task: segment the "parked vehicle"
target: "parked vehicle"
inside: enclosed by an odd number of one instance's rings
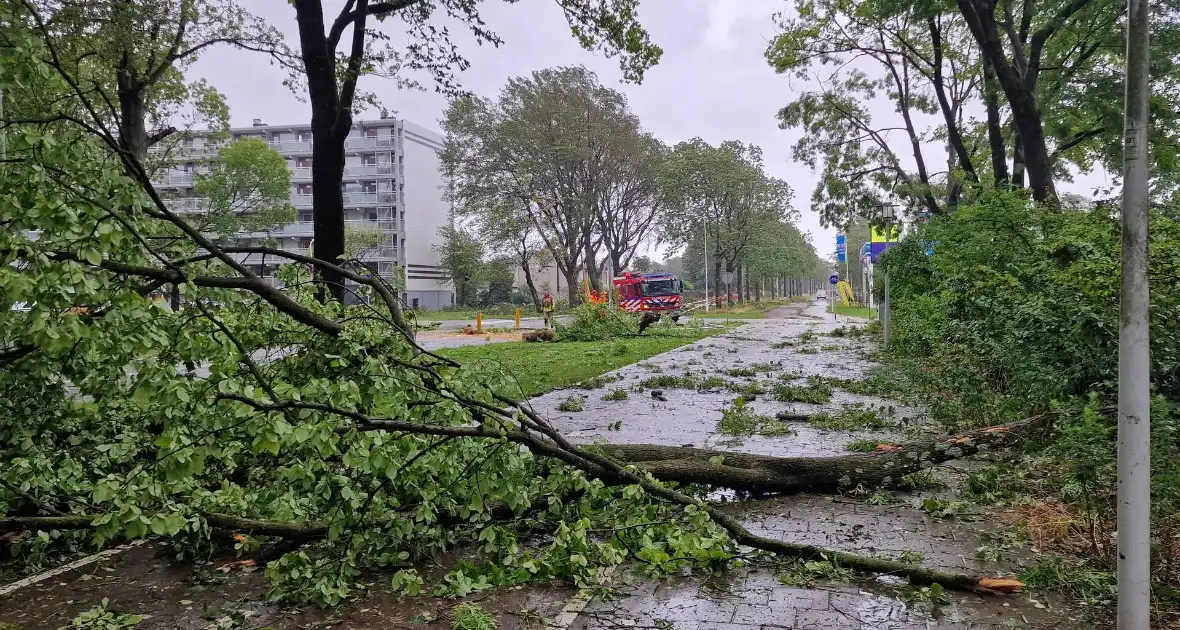
[[[827,298],[826,290],[821,289],[816,292],[816,300],[826,300]]]

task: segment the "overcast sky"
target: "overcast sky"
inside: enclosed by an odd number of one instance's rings
[[[807,87],[775,74],[763,57],[767,42],[774,35],[773,13],[790,8],[788,0],[641,0],[640,20],[665,52],[660,64],[649,71],[642,85],[623,84],[616,62],[581,49],[571,36],[560,9],[554,0],[521,0],[514,4],[491,0],[479,3],[487,25],[505,41],[499,48],[477,47],[467,35],[454,38],[473,65],[460,79],[468,91],[494,98],[510,77],[524,75],[545,67],[582,64],[596,72],[603,83],[622,91],[645,126],[669,145],[698,135],[713,145],[731,139],[756,144],[763,148],[768,172],[789,182],[795,191],[793,205],[800,215],[799,225],[823,256],[833,251],[835,231],[822,228],[808,204],[817,176],[808,167],[792,163],[789,152],[798,132],[778,129],[775,113],[793,99],[794,89]],[[311,118],[308,104],[298,102],[281,83],[285,75],[262,55],[222,48],[210,51],[191,69],[190,78],[205,77],[228,97],[234,126],[248,126],[255,117],[274,124],[305,123]],[[375,92],[397,116],[437,131],[446,100],[434,92],[399,91],[392,80],[363,78],[361,88]],[[245,8],[286,32],[292,44],[297,45],[294,12],[287,3],[274,0],[241,0]],[[889,103],[872,106],[874,117],[892,115]],[[325,2],[329,22],[339,5],[329,0]],[[931,152],[927,159],[941,158],[938,152]]]
[[[623,84],[616,62],[581,49],[570,34],[560,10],[552,0],[524,0],[512,5],[493,0],[482,3],[482,12],[489,25],[505,42],[498,48],[474,46],[466,37],[457,38],[473,66],[461,77],[465,89],[494,98],[510,77],[524,75],[545,67],[582,64],[596,72],[603,83],[626,93],[631,107],[647,128],[669,144],[699,136],[713,144],[733,139],[762,146],[770,174],[787,180],[795,190],[794,207],[801,212],[800,226],[822,251],[834,249],[834,231],[822,229],[807,203],[816,178],[810,170],[790,163],[791,132],[778,129],[775,113],[792,98],[789,80],[775,74],[762,57],[766,43],[773,33],[772,13],[788,6],[781,0],[642,0],[640,19],[665,52],[660,64],[649,71],[642,85]],[[190,78],[205,77],[228,97],[234,126],[248,126],[255,117],[273,124],[305,122],[311,118],[308,105],[298,102],[281,84],[284,74],[261,55],[224,49],[208,52],[190,71]],[[392,81],[366,78],[361,87],[377,92],[397,116],[437,131],[446,100],[432,92],[399,91]],[[287,33],[296,44],[294,11],[276,0],[244,0],[243,5]]]

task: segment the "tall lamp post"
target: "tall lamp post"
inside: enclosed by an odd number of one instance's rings
[[[704,256],[705,299],[705,311],[709,313],[709,272],[707,250],[707,223],[702,224],[702,249]]]
[[[883,338],[886,348],[891,342],[891,311],[889,274],[886,270],[883,275],[883,298],[879,314],[883,327]],[[895,218],[895,208],[894,204],[883,203],[880,207],[879,217],[884,221],[885,228],[885,252],[888,248],[892,234],[892,225]]]
[[[1150,311],[1148,263],[1149,152],[1148,141],[1150,85],[1149,4],[1147,0],[1129,0],[1127,25],[1124,160],[1121,255],[1121,322],[1119,340],[1117,462],[1117,630],[1146,630],[1150,629],[1151,579],[1150,503],[1151,499],[1150,467],[1151,375],[1149,336]]]

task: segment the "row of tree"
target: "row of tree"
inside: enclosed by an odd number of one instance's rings
[[[851,215],[872,216],[881,200],[901,201],[911,211],[942,215],[989,188],[1028,188],[1034,199],[1054,206],[1071,201],[1057,189],[1072,173],[1102,167],[1117,174],[1123,153],[1123,88],[1125,3],[1096,0],[1051,0],[1047,2],[968,0],[939,4],[909,0],[850,4],[831,0],[799,0],[790,15],[779,16],[779,30],[765,54],[777,72],[805,78],[811,87],[779,111],[780,125],[801,130],[793,156],[823,173],[811,200],[829,225],[843,226]],[[1176,191],[1175,163],[1180,97],[1180,68],[1173,54],[1153,54],[1152,157],[1156,196],[1166,198]],[[1152,4],[1153,47],[1169,52],[1180,24],[1175,3]],[[883,101],[892,106],[874,111],[870,104]]]
[[[581,66],[540,70],[527,77],[512,78],[496,99],[467,96],[454,100],[445,115],[446,146],[442,158],[458,223],[469,229],[450,233],[451,237],[477,238],[491,256],[510,259],[521,269],[533,301],[539,305],[539,292],[531,271],[538,266],[554,265],[565,278],[571,303],[579,300],[581,275],[598,291],[604,275],[631,268],[642,246],[657,240],[676,252],[702,238],[709,249],[712,278],[719,283],[723,272],[754,273],[759,283],[812,270],[815,256],[810,244],[791,223],[791,189],[787,184],[766,174],[760,148],[732,141],[714,147],[698,138],[669,147],[644,129],[620,92],[601,85],[594,74]]]

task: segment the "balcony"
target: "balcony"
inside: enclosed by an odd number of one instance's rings
[[[382,191],[380,192],[347,192],[343,193],[343,200],[344,206],[349,207],[382,204],[393,204],[397,196],[391,191]]]
[[[383,137],[354,137],[346,138],[345,145],[345,149],[348,151],[367,149],[390,148],[394,147],[393,138],[389,136]]]
[[[284,237],[301,237],[314,236],[313,222],[308,221],[306,222],[298,222],[285,225],[278,228],[262,232],[255,233],[258,237],[267,236],[279,238]]]
[[[159,177],[152,182],[154,187],[163,188],[184,188],[193,186],[194,182],[194,173],[172,173]]]
[[[314,198],[309,194],[306,195],[296,194],[291,195],[291,204],[297,208],[310,208],[313,204],[312,199]]]
[[[294,140],[292,141],[271,141],[268,143],[272,149],[282,154],[307,153],[312,152],[313,144],[311,140]]]
[[[216,156],[225,143],[208,143],[199,146],[169,145],[171,146],[157,145],[150,148],[148,152],[155,153],[169,153],[168,157],[172,159],[193,158],[210,158]]]
[[[176,212],[198,212],[206,210],[208,206],[208,202],[206,198],[190,197],[166,199],[166,203],[170,209]]]
[[[291,169],[291,177],[292,181],[311,181],[311,167],[295,167]]]
[[[364,165],[352,165],[344,167],[344,178],[350,178],[379,177],[390,177],[393,173],[393,167],[389,164],[368,164]]]

